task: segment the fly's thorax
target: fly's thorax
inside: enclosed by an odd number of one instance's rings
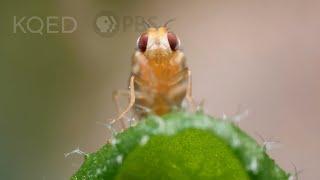
[[[160,66],[160,65],[169,67],[172,66],[178,66],[182,68],[183,69],[187,66],[186,64],[186,60],[185,56],[183,52],[179,50],[170,52],[161,50],[152,50],[154,51],[149,51],[144,53],[137,51],[133,54],[132,59],[132,73],[134,74],[138,74],[141,69],[142,68],[146,68],[151,65]]]
[[[149,63],[164,64],[168,64],[174,55],[175,54],[171,51],[164,49],[152,49],[154,50],[149,50],[144,53],[144,57],[145,56],[147,60],[148,58]]]
[[[153,51],[149,53],[151,54],[142,53],[138,51],[133,55],[132,64],[132,74],[139,76],[147,81],[152,81],[152,78],[165,80],[170,78],[174,76],[186,67],[186,61],[183,52],[179,51],[173,51],[169,53],[157,50],[158,51]]]

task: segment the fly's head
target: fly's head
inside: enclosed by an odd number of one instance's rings
[[[153,60],[158,62],[162,62],[168,60],[170,60],[173,55],[178,51],[179,51],[180,42],[179,38],[172,32],[170,30],[169,32],[167,27],[161,27],[157,28],[151,27],[153,28],[148,28],[147,31],[141,34],[137,41],[137,50],[145,56],[145,58],[152,61]]]

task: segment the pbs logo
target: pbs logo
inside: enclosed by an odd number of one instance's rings
[[[115,35],[119,30],[119,18],[112,12],[107,11],[103,11],[96,15],[94,22],[94,28],[96,33],[104,37],[111,37]]]

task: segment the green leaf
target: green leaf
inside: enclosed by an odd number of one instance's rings
[[[102,179],[213,179],[233,180],[260,179],[276,180],[289,178],[289,174],[276,165],[272,159],[267,155],[263,147],[259,146],[254,140],[243,132],[231,122],[221,120],[207,116],[201,113],[194,114],[182,112],[177,112],[162,117],[154,116],[150,116],[138,123],[138,125],[130,128],[119,134],[97,152],[88,155],[81,167],[71,179],[73,180],[86,179],[95,180]]]

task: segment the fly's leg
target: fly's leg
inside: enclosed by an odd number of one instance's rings
[[[120,115],[122,111],[120,105],[120,101],[119,97],[122,96],[120,97],[125,97],[129,98],[130,96],[130,90],[117,90],[115,91],[114,91],[112,95],[113,101],[116,107],[117,111],[117,116],[119,116]],[[125,123],[124,123],[123,119],[120,119],[121,126],[124,127],[125,127]]]
[[[128,90],[115,90],[112,95],[113,101],[116,106],[118,116],[120,114],[121,110],[119,98],[121,96],[125,97],[129,97],[130,95],[130,91]]]
[[[186,94],[186,98],[188,102],[191,107],[192,111],[195,111],[196,109],[196,105],[194,100],[192,96],[192,85],[191,72],[189,69],[187,72],[187,85]]]
[[[117,116],[121,114],[122,110],[120,104],[120,97],[125,97],[129,98],[130,96],[130,90],[115,90],[112,95],[114,104],[116,105],[117,112]],[[146,99],[146,98],[141,92],[135,91],[135,99]],[[151,112],[151,110],[146,107],[144,107],[140,105],[135,104],[135,106],[147,112]],[[121,125],[123,127],[125,127],[125,123],[124,123],[123,119],[120,119]],[[137,79],[138,78],[135,78],[135,82]]]
[[[189,106],[192,111],[195,111],[196,109],[196,104],[192,96],[192,90],[191,71],[187,68],[185,68],[173,78],[170,80],[169,85],[174,88],[169,92],[168,97],[170,99],[174,99],[178,97],[179,97],[180,94],[185,94],[184,97],[186,99]]]
[[[128,113],[134,104],[135,102],[135,97],[136,99],[135,95],[134,84],[134,78],[136,77],[132,76],[131,75],[130,82],[130,87],[129,87],[130,89],[128,93],[129,93],[129,103],[127,107],[126,107],[124,111],[121,112],[118,99],[116,97],[117,101],[116,99],[117,102],[116,103],[119,113],[117,117],[111,121],[111,125],[115,123],[117,121],[121,120],[122,129],[123,128],[125,128],[125,125],[123,121],[122,120],[125,115],[126,114]]]

